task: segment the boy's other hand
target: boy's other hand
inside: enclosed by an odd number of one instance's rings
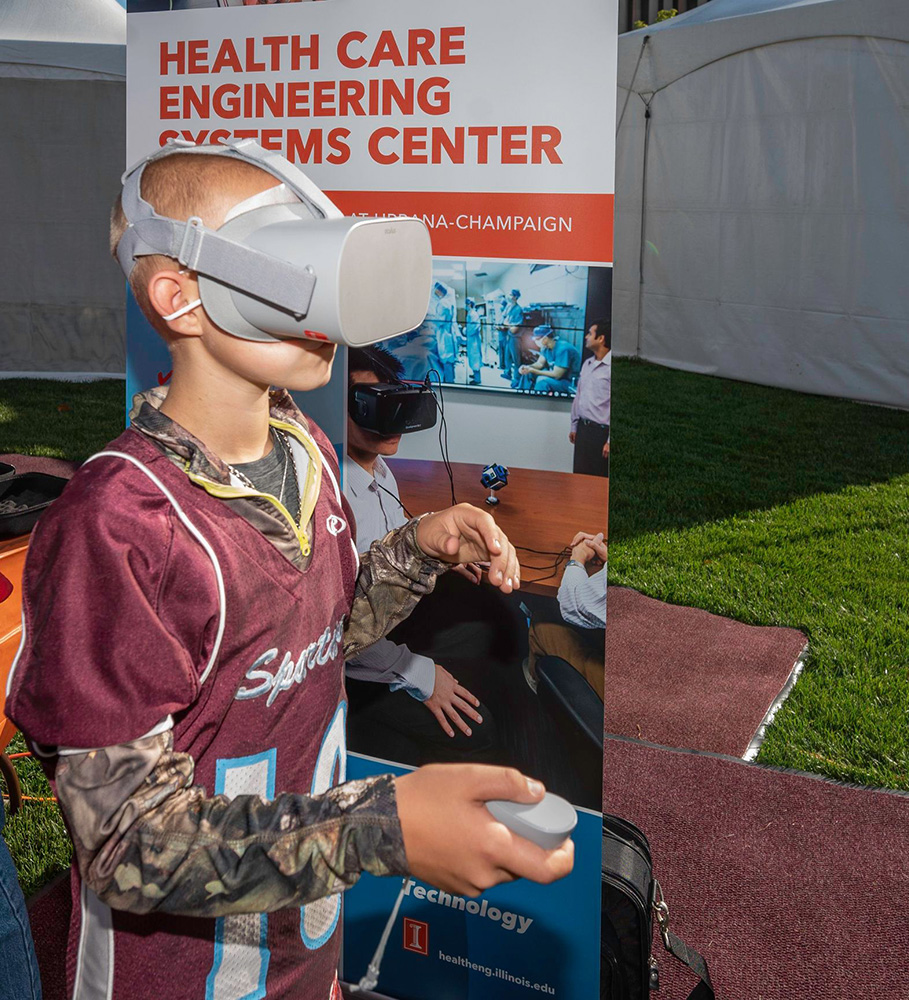
[[[452,738],[455,734],[449,719],[468,737],[472,735],[472,731],[462,715],[471,718],[478,724],[482,724],[483,718],[476,709],[480,704],[478,699],[467,689],[460,685],[456,678],[441,665],[435,664],[435,682],[432,695],[423,702],[434,716],[445,733]]]
[[[489,561],[488,581],[506,593],[520,588],[520,567],[514,547],[489,513],[466,503],[422,516],[417,527],[417,543],[425,554],[452,564]]]
[[[398,809],[409,867],[413,875],[444,890],[462,895],[475,896],[497,884],[521,877],[542,883],[549,883],[569,874],[573,867],[574,846],[570,838],[557,848],[547,851],[515,833],[494,818],[484,804],[489,800],[502,799],[525,803],[538,802],[546,792],[543,786],[512,768],[471,765],[428,765],[395,780]]]

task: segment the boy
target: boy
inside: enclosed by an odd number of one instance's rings
[[[328,380],[335,346],[310,340],[249,341],[216,327],[200,303],[197,276],[172,258],[147,252],[125,265],[139,305],[170,347],[174,370],[169,388],[137,397],[130,429],[82,467],[33,535],[23,589],[23,642],[12,676],[7,711],[45,760],[76,847],[68,973],[73,1000],[337,998],[338,894],[361,873],[415,875],[458,893],[474,893],[515,875],[550,881],[571,869],[571,845],[545,853],[495,822],[483,804],[493,797],[535,802],[543,788],[515,772],[497,768],[445,767],[343,784],[345,774],[343,660],[400,622],[448,563],[488,559],[492,581],[507,591],[520,584],[514,549],[488,515],[464,505],[410,522],[372,548],[358,567],[332,446],[274,383],[303,391]],[[183,221],[197,216],[210,230],[267,199],[277,177],[242,159],[175,152],[146,165],[140,194],[162,216]],[[112,247],[115,251],[129,223],[119,202],[112,215]]]

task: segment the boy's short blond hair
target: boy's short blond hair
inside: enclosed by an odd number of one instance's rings
[[[148,163],[141,176],[141,195],[159,215],[182,221],[197,216],[208,228],[219,228],[227,211],[237,200],[231,197],[233,189],[249,181],[272,176],[254,165],[228,156],[208,155],[204,156],[176,153]],[[171,334],[167,325],[151,304],[147,290],[149,280],[156,271],[181,268],[179,261],[166,255],[155,254],[138,258],[129,278],[130,287],[143,313],[154,328],[167,339]],[[110,250],[115,259],[118,244],[128,225],[119,193],[111,211],[110,236]]]

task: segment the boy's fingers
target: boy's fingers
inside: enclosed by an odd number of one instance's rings
[[[512,585],[515,590],[520,587],[520,563],[515,549],[509,542],[509,578],[513,581]]]
[[[555,850],[546,851],[525,838],[516,835],[513,840],[507,863],[507,869],[513,876],[530,879],[537,882],[547,884],[565,876],[572,871],[574,860],[574,842],[569,838]]]
[[[490,582],[507,592],[520,586],[520,567],[516,551],[511,543],[505,538],[503,544],[503,550],[501,556],[493,561],[489,574]]]
[[[473,526],[480,536],[487,551],[493,562],[504,553],[507,545],[507,539],[489,513],[475,508],[476,518]]]
[[[542,783],[526,776],[514,768],[476,765],[475,770],[475,777],[472,790],[475,799],[484,802],[497,799],[501,799],[530,804],[539,801],[545,793],[545,788]]]

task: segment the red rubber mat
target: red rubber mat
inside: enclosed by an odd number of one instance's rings
[[[667,604],[623,587],[608,587],[605,689],[605,731],[669,746],[742,756],[772,703],[785,686],[808,639],[796,629],[751,626],[698,609]]]
[[[724,1000],[855,1000],[874,997],[903,1000],[909,996],[905,958],[909,944],[909,925],[902,903],[909,891],[909,796],[844,786],[813,777],[776,771],[735,760],[611,739],[605,742],[605,809],[637,824],[651,840],[655,872],[669,904],[671,929],[707,958],[718,996]],[[658,938],[653,947],[660,966],[662,988],[653,1000],[683,1000],[697,980],[664,951]]]

